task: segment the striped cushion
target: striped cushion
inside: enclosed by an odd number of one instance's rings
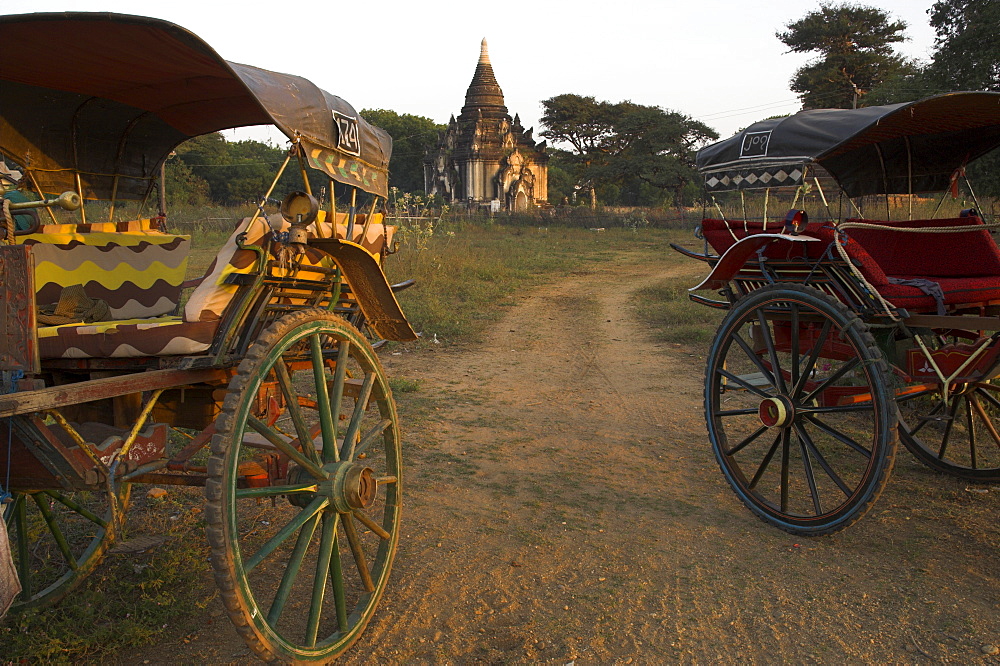
[[[106,301],[115,320],[159,316],[173,312],[177,305],[187,265],[190,237],[167,234],[148,228],[150,220],[98,225],[44,225],[42,232],[19,237],[20,242],[31,246],[35,264],[35,284],[37,305],[57,304],[63,287],[81,284],[89,297]],[[120,231],[116,229],[133,225],[136,230]],[[106,230],[93,230],[94,227],[110,227]]]
[[[61,358],[128,358],[154,356],[187,355],[203,353],[209,349],[219,322],[186,322],[176,316],[161,317],[43,327],[38,329],[40,355],[42,359]]]

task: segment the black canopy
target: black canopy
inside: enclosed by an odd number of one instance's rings
[[[106,13],[67,12],[0,16],[0,152],[27,169],[46,193],[75,189],[74,172],[79,172],[87,199],[138,199],[147,195],[160,165],[173,148],[188,138],[228,128],[272,123],[292,140],[300,140],[310,166],[325,172],[337,181],[386,197],[387,171],[392,142],[387,133],[367,123],[348,102],[322,90],[304,78],[228,62],[197,36],[172,23],[152,18]],[[338,69],[349,72],[353,64]]]
[[[1000,92],[956,92],[931,97],[915,102],[848,110],[840,109],[808,110],[786,117],[758,122],[732,137],[703,148],[697,155],[697,165],[710,191],[772,187],[801,184],[806,168],[815,165],[822,167],[834,177],[848,196],[941,191],[947,189],[955,171],[1000,145]]]

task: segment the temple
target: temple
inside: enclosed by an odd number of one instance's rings
[[[517,114],[512,119],[505,104],[502,90],[496,80],[488,55],[487,42],[483,38],[480,57],[461,112],[457,119],[452,115],[446,131],[440,133],[437,147],[424,157],[424,173],[425,191],[430,195],[439,194],[454,206],[464,206],[470,209],[485,207],[493,211],[525,211],[547,205],[547,155],[545,142],[535,143],[532,137],[532,129],[524,129]]]

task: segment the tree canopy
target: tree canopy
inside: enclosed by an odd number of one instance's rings
[[[905,41],[906,22],[891,19],[885,11],[874,7],[846,4],[821,4],[819,9],[809,12],[802,18],[786,25],[786,31],[775,34],[793,53],[817,53],[817,57],[796,71],[790,83],[791,90],[798,93],[805,109],[818,108],[850,108],[864,105],[863,98],[871,89],[886,80],[912,70],[913,66],[895,53],[892,44]]]
[[[935,50],[929,72],[944,88],[972,90],[1000,90],[1000,42],[997,38],[997,31],[1000,26],[1000,4],[995,0],[938,0],[929,11],[930,24],[936,31]]]
[[[412,192],[423,191],[424,181],[422,160],[427,150],[435,146],[439,131],[444,131],[446,126],[438,124],[429,118],[382,109],[365,109],[359,112],[366,120],[389,133],[393,140],[393,150],[389,165],[389,184],[403,192]]]
[[[589,191],[594,206],[599,190],[604,190],[608,203],[641,204],[659,204],[670,198],[679,204],[684,201],[686,187],[697,180],[693,158],[698,147],[719,137],[711,128],[680,113],[626,101],[613,103],[575,94],[562,94],[543,101],[542,136],[556,144],[570,148],[567,161],[559,160],[559,167],[572,173],[577,185]]]

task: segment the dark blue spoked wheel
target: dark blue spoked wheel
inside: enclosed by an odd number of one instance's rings
[[[811,535],[831,534],[855,522],[870,509],[888,481],[896,449],[896,408],[887,380],[887,366],[866,325],[837,300],[813,288],[788,284],[775,284],[756,290],[736,303],[721,323],[711,346],[706,372],[705,403],[707,425],[713,449],[725,477],[744,504],[765,521],[791,533]]]
[[[946,402],[937,390],[914,395],[901,402],[899,432],[901,441],[915,457],[929,467],[943,473],[981,483],[1000,483],[1000,382],[995,379],[965,383],[953,386]]]
[[[230,386],[213,442],[206,490],[208,531],[216,580],[232,621],[249,645],[265,660],[290,663],[327,662],[349,648],[367,625],[385,588],[398,541],[401,504],[401,448],[395,404],[384,371],[368,340],[344,319],[323,310],[307,310],[282,317],[266,330],[249,350]],[[285,471],[275,467],[275,458],[289,461]]]

